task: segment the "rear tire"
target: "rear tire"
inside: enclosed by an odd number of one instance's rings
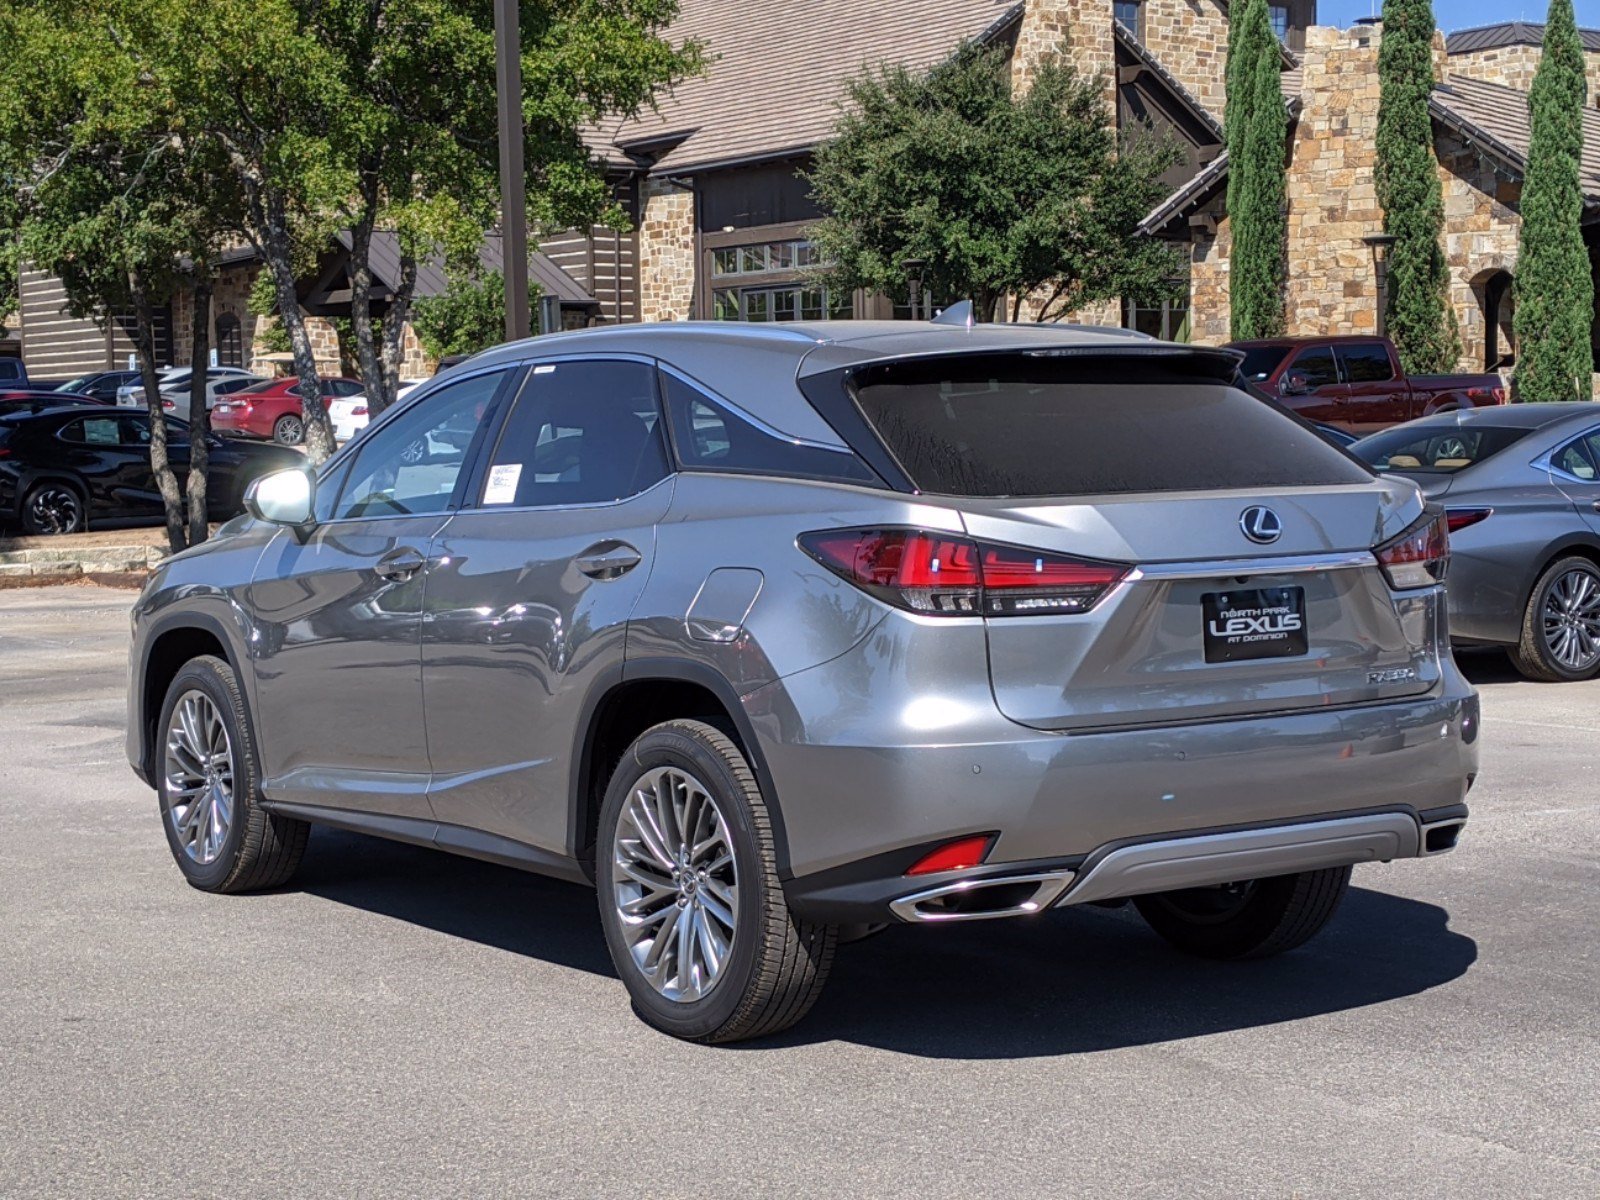
[[[1303,945],[1329,922],[1348,889],[1351,867],[1345,866],[1257,880],[1214,888],[1200,888],[1134,897],[1134,904],[1154,931],[1180,949],[1198,956],[1216,959],[1264,958]]]
[[[1568,556],[1556,561],[1542,573],[1533,588],[1524,613],[1519,644],[1508,650],[1514,667],[1528,679],[1543,682],[1573,682],[1594,679],[1600,672],[1600,569],[1590,560],[1580,556]]]
[[[633,743],[614,772],[600,815],[596,852],[596,874],[602,926],[613,961],[642,1020],[671,1036],[703,1043],[725,1043],[777,1033],[802,1019],[819,996],[834,957],[836,928],[804,921],[789,911],[779,879],[771,813],[745,756],[725,733],[704,722],[683,720],[657,725]],[[697,859],[695,846],[708,847]]]
[[[305,435],[303,418],[292,414],[286,414],[277,419],[273,428],[273,439],[280,444],[288,446],[297,446],[303,443]]]
[[[309,823],[266,812],[259,804],[259,773],[248,714],[233,671],[227,662],[213,656],[200,656],[186,663],[172,680],[160,713],[153,765],[162,823],[175,861],[189,883],[203,892],[234,893],[280,886],[292,877],[302,859],[309,835]]]
[[[87,505],[81,493],[72,485],[58,481],[47,481],[30,490],[23,502],[21,513],[21,524],[25,533],[32,536],[51,536],[82,532],[87,528]]]

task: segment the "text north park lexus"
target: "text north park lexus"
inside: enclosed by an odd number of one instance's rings
[[[620,327],[544,337],[483,353],[417,390],[322,467],[268,476],[216,539],[163,563],[135,607],[128,751],[136,772],[156,789],[172,854],[195,887],[223,893],[282,885],[293,875],[313,823],[365,831],[593,884],[612,958],[642,1018],[676,1036],[718,1043],[776,1032],[802,1018],[823,986],[837,942],[894,922],[941,924],[1130,898],[1157,933],[1188,952],[1227,959],[1272,954],[1305,942],[1333,915],[1355,864],[1430,856],[1456,844],[1477,766],[1478,699],[1452,662],[1444,618],[1445,524],[1407,480],[1379,478],[1296,419],[1234,387],[1239,356],[1099,330],[860,321],[762,328],[701,324]]]

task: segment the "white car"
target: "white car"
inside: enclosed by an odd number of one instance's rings
[[[186,367],[167,367],[158,374],[158,387],[163,400],[163,409],[170,415],[186,420],[189,415],[191,369]],[[206,370],[206,393],[208,409],[214,408],[219,397],[262,381],[262,377],[242,368],[230,367],[211,367]],[[144,387],[141,383],[118,387],[116,402],[121,407],[145,407]]]
[[[365,428],[369,420],[369,409],[367,397],[363,392],[351,396],[328,398],[327,409],[335,440],[342,443],[355,437]]]

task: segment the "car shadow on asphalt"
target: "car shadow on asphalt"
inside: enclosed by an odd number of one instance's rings
[[[1299,950],[1262,962],[1220,963],[1181,955],[1152,933],[1132,909],[1071,908],[1028,919],[927,927],[896,927],[840,949],[827,987],[814,1011],[796,1028],[778,1037],[741,1044],[750,1051],[839,1040],[921,1056],[957,1059],[993,1059],[1066,1055],[1150,1044],[1299,1020],[1391,1001],[1442,986],[1464,975],[1478,956],[1475,941],[1448,928],[1448,913],[1438,906],[1356,886],[1324,932]],[[590,889],[419,847],[319,827],[312,838],[294,890],[495,948],[590,973],[614,976]]]

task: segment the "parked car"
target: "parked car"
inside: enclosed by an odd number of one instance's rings
[[[163,515],[163,507],[150,464],[150,428],[148,415],[100,405],[47,408],[38,412],[0,416],[0,524],[16,525],[30,535],[71,533],[106,523],[134,523]],[[245,486],[262,475],[277,471],[301,459],[295,451],[216,437],[209,443],[208,506],[213,519],[224,519],[239,513]],[[168,456],[181,478],[187,473],[189,457],[188,426],[179,420],[168,420]]]
[[[14,357],[0,357],[0,386],[27,386],[29,381],[28,372],[22,359]]]
[[[102,402],[116,404],[120,388],[138,385],[140,372],[133,370],[112,370],[91,373],[60,384],[56,391],[90,396]]]
[[[1519,671],[1529,678],[1548,681],[1592,679],[1600,674],[1600,405],[1590,402],[1521,405],[1436,415],[1360,440],[1351,451],[1374,467],[1416,481],[1430,501],[1443,506],[1448,516],[1452,554],[1448,588],[1450,633],[1459,643],[1505,647]]]
[[[365,390],[346,395],[328,398],[328,411],[336,441],[343,443],[357,436],[369,423],[369,406]]]
[[[499,348],[432,380],[323,465],[259,480],[246,503],[251,515],[160,567],[134,607],[127,753],[137,774],[158,791],[161,822],[178,867],[195,887],[224,893],[281,885],[295,873],[311,823],[333,824],[594,883],[610,956],[642,1017],[669,1034],[715,1043],[775,1032],[801,1018],[820,990],[838,941],[894,921],[935,925],[1130,898],[1157,932],[1183,949],[1217,959],[1262,956],[1297,946],[1329,921],[1355,863],[1426,856],[1454,846],[1477,765],[1478,698],[1454,665],[1443,624],[1444,523],[1408,481],[1379,477],[1289,416],[1233,387],[1235,354],[1048,326],[967,326],[860,321],[761,327],[663,324],[549,335]]]
[[[163,408],[170,414],[186,420],[189,415],[191,368],[169,368],[158,374],[158,387],[163,400]],[[242,368],[218,366],[206,370],[208,408],[214,408],[219,396],[263,381],[263,377]],[[143,385],[136,379],[132,384],[118,387],[117,402],[119,406],[142,407],[146,405]]]
[[[40,389],[0,387],[0,415],[38,412],[48,408],[67,406],[100,406],[101,402],[89,396]]]
[[[1242,372],[1250,382],[1307,420],[1365,434],[1437,412],[1505,404],[1505,387],[1498,374],[1406,376],[1391,342],[1383,337],[1330,337],[1326,338],[1289,338],[1229,343],[1229,347],[1243,352]]]
[[[242,389],[214,408],[212,414],[213,428],[233,434],[272,439],[283,445],[294,446],[304,442],[304,428],[300,384],[291,376],[258,383]],[[326,377],[319,381],[325,404],[337,398],[365,395],[359,381],[340,377]]]

